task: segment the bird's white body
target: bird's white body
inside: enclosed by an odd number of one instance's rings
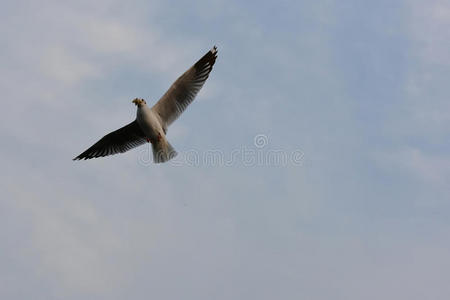
[[[148,139],[153,142],[159,138],[157,137],[162,137],[165,135],[165,131],[164,131],[159,117],[156,112],[152,111],[146,104],[139,104],[137,110],[136,120],[142,130]]]
[[[137,126],[139,126],[142,133],[146,137],[147,142],[151,142],[152,146],[154,161],[158,163],[161,162],[165,162],[169,160],[177,155],[177,153],[167,140],[165,134],[166,131],[162,120],[157,111],[154,110],[148,107],[145,100],[136,98],[133,102],[137,107],[137,113],[136,120]]]

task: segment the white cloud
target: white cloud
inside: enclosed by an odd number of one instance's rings
[[[416,55],[432,64],[443,65],[450,65],[450,55],[447,50],[450,46],[450,32],[447,30],[450,25],[450,2],[443,0],[433,0],[428,2],[418,1],[412,1],[408,3],[410,7],[410,20],[409,24],[415,49],[417,50]]]
[[[117,284],[123,280],[106,259],[111,254],[120,254],[123,249],[123,244],[118,240],[117,236],[108,226],[108,222],[98,214],[91,204],[77,197],[69,196],[57,188],[48,187],[47,183],[35,177],[41,184],[38,191],[37,186],[33,185],[26,190],[18,186],[11,186],[7,194],[15,201],[14,205],[20,214],[26,214],[30,216],[31,228],[32,246],[36,269],[28,267],[30,272],[35,272],[45,276],[54,286],[59,286],[58,290],[82,291],[89,293],[105,292],[109,286]],[[57,197],[58,201],[54,201]]]
[[[130,27],[116,21],[99,19],[95,18],[83,23],[80,29],[85,33],[87,40],[86,46],[90,45],[97,51],[104,54],[120,52],[129,53],[134,52],[137,47],[141,46],[136,32]]]
[[[439,155],[435,154],[426,153],[419,148],[408,147],[401,150],[376,154],[375,156],[377,163],[385,169],[391,172],[394,170],[399,171],[403,171],[409,177],[419,181],[427,186],[431,186],[436,189],[444,189],[443,191],[447,190],[450,186],[448,184],[450,181],[450,156],[443,154]]]
[[[346,102],[325,107],[328,95],[340,100],[341,79],[333,64],[335,58],[328,42],[334,38],[328,29],[333,12],[320,6],[301,12],[306,16],[312,11],[316,13],[297,28],[278,27],[279,16],[258,18],[254,16],[261,7],[241,7],[235,3],[221,2],[209,16],[207,6],[199,5],[201,17],[193,7],[187,20],[159,16],[152,1],[148,7],[116,1],[60,3],[56,2],[29,3],[18,21],[2,23],[9,31],[7,41],[18,43],[1,59],[8,71],[0,72],[0,82],[7,102],[1,119],[3,144],[1,158],[3,195],[0,205],[9,222],[0,228],[0,236],[5,237],[4,253],[18,253],[12,263],[2,255],[0,260],[7,263],[0,276],[18,278],[0,292],[26,289],[36,298],[79,299],[152,298],[163,299],[298,298],[302,296],[318,299],[373,297],[419,298],[428,287],[436,295],[447,293],[447,286],[438,280],[448,277],[448,269],[440,269],[439,261],[428,259],[434,256],[446,261],[448,245],[438,243],[445,232],[427,240],[403,237],[405,232],[413,234],[415,230],[376,229],[376,233],[368,232],[343,209],[335,216],[332,208],[359,203],[357,199],[344,199],[339,188],[343,183],[349,198],[359,196],[358,188],[372,185],[356,174],[356,162],[344,156],[338,165],[333,163],[348,147],[338,148],[354,138],[352,116]],[[311,164],[308,169],[179,167],[152,165],[145,167],[139,164],[139,150],[109,158],[73,163],[71,158],[101,135],[128,121],[134,114],[128,99],[126,105],[118,104],[129,91],[139,90],[150,80],[159,82],[151,88],[164,92],[170,83],[205,51],[205,40],[218,39],[220,54],[217,67],[200,98],[215,100],[196,104],[209,105],[213,113],[205,115],[188,112],[191,121],[207,119],[215,121],[202,126],[202,142],[220,141],[231,147],[241,142],[238,135],[251,136],[244,142],[252,143],[253,130],[272,130],[270,142],[295,148],[309,140]],[[417,147],[404,149],[381,157],[389,166],[401,168],[429,185],[444,186],[449,179],[449,160],[444,156],[434,156]],[[182,120],[170,130],[171,138],[190,140],[199,136],[198,130]],[[157,3],[168,15],[173,7]],[[352,207],[352,213],[366,217],[365,212]],[[412,84],[421,96],[424,86]],[[428,278],[435,281],[423,286],[417,285]],[[342,221],[358,229],[343,229]],[[313,163],[318,157],[327,159],[325,163]],[[179,9],[175,17],[182,17],[186,10]],[[378,235],[391,237],[372,242]],[[27,242],[14,243],[18,236]],[[429,51],[418,47],[416,54]],[[435,16],[441,22],[447,14]],[[320,17],[320,27],[312,20]],[[291,20],[284,25],[300,25]],[[188,29],[176,26],[194,24]],[[421,77],[411,77],[412,83]]]
[[[65,84],[69,84],[71,85],[79,83],[81,81],[88,80],[101,75],[101,72],[98,67],[93,63],[76,56],[75,54],[71,53],[63,47],[57,46],[46,48],[41,59],[41,67],[42,73],[51,77],[51,79],[57,82],[61,81]]]
[[[446,79],[449,75],[450,61],[450,30],[450,2],[441,0],[426,1],[419,1],[408,2],[409,6],[407,24],[411,46],[408,50],[408,60],[405,87],[406,102],[401,104],[406,106],[403,110],[400,118],[403,122],[392,124],[393,130],[399,130],[410,136],[420,135],[435,143],[446,138],[447,134],[446,128],[450,127],[450,105],[448,101],[448,91]]]

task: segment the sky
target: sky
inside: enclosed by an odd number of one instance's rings
[[[0,299],[447,299],[450,295],[450,124],[449,82],[450,74],[450,3],[444,0],[316,1],[270,1],[246,2],[230,0],[196,1],[5,1],[0,12],[0,84],[2,109],[0,113],[0,188]],[[138,96],[152,105],[180,75],[215,44],[220,52],[212,73],[196,99],[168,131],[168,139],[180,155],[171,162],[158,166],[149,161],[150,146],[142,146],[124,154],[88,161],[71,160],[104,135],[134,120],[137,109],[130,101]]]

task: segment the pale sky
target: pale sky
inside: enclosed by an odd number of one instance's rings
[[[190,299],[194,300],[211,299],[446,299],[450,297],[450,97],[450,3],[444,0],[316,1],[115,1],[4,1],[0,11],[0,91],[1,183],[0,216],[0,299]],[[70,160],[104,135],[134,120],[137,109],[130,101],[138,96],[153,105],[178,76],[216,44],[220,52],[214,69],[197,98],[168,131],[168,139],[179,153],[177,159],[161,166],[146,162],[148,146],[107,158],[77,162]],[[250,164],[242,154],[244,150],[259,154],[280,153],[291,158],[293,153],[301,154],[295,162]],[[232,162],[228,164],[213,163],[200,159],[213,152]],[[255,137],[264,137],[262,148],[255,144]]]

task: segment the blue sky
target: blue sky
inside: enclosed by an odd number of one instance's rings
[[[258,3],[231,1],[97,1],[6,1],[0,14],[0,86],[4,108],[0,111],[1,163],[0,237],[2,241],[0,260],[0,299],[370,299],[443,299],[449,297],[450,227],[450,110],[448,84],[450,73],[450,4],[446,1],[262,1]],[[219,57],[207,83],[182,117],[169,128],[168,138],[180,154],[176,161],[163,165],[146,164],[143,160],[149,148],[145,146],[118,156],[74,163],[71,159],[106,133],[126,124],[136,116],[132,98],[141,97],[154,104],[177,77],[215,44],[219,47]],[[242,148],[261,152],[302,153],[301,163],[248,165],[239,154],[230,166],[186,161],[190,154],[220,153],[226,158]],[[257,134],[268,138],[262,149],[253,144]]]

